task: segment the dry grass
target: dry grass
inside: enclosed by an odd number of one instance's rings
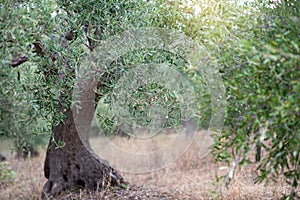
[[[255,166],[248,166],[244,167],[235,175],[235,179],[228,188],[223,187],[223,184],[216,184],[216,178],[225,174],[229,167],[214,163],[212,157],[207,153],[209,152],[208,147],[214,141],[209,137],[205,137],[206,133],[201,132],[196,135],[195,140],[187,151],[177,160],[167,167],[154,172],[141,174],[129,173],[123,173],[123,176],[131,183],[139,185],[147,184],[152,185],[164,190],[175,190],[182,194],[190,194],[195,199],[280,199],[282,193],[289,193],[290,189],[283,180],[280,180],[276,183],[271,183],[267,185],[261,184],[253,184],[256,177]],[[180,141],[184,143],[184,140],[189,140],[182,137]],[[176,144],[173,148],[177,148],[178,144]],[[122,146],[127,146],[123,142]],[[147,147],[143,146],[142,148],[146,149]]]
[[[245,167],[241,169],[228,189],[226,189],[216,184],[215,178],[226,173],[227,167],[219,164],[215,164],[210,156],[202,157],[207,153],[207,149],[197,143],[193,143],[189,149],[177,160],[171,163],[168,167],[149,173],[139,173],[141,174],[121,172],[126,181],[130,182],[131,187],[126,190],[107,189],[100,191],[89,191],[81,189],[74,191],[70,190],[63,193],[58,199],[229,199],[279,199],[282,193],[288,193],[289,189],[282,180],[275,184],[270,184],[266,186],[262,184],[258,185],[254,184],[255,173],[252,167]],[[0,187],[0,200],[12,199],[29,200],[39,199],[43,185],[46,181],[43,175],[43,165],[44,157],[40,157],[23,160],[10,159],[9,161],[12,168],[16,173],[17,177],[14,183],[9,185]],[[161,147],[159,143],[151,141],[148,148],[144,143],[140,148],[144,151],[155,148],[154,143]],[[128,147],[134,143],[130,142],[126,143],[125,140],[119,138],[115,142],[119,145],[123,145],[123,147]],[[92,143],[97,144],[95,151],[100,151],[106,148],[99,146],[99,140],[93,139]],[[196,141],[204,140],[203,135],[198,137]],[[111,163],[117,160],[116,156],[111,158]],[[206,140],[205,144],[206,146],[212,141]],[[174,150],[179,145],[175,143]],[[181,142],[185,139],[181,137]],[[171,135],[169,139],[175,136]]]
[[[31,200],[40,199],[42,189],[43,185],[46,181],[46,179],[43,174],[43,165],[44,157],[40,156],[41,157],[26,159],[28,160],[18,159],[11,159],[9,160],[12,170],[16,172],[16,177],[15,182],[6,186],[2,186],[0,189],[0,199],[6,200],[10,199],[21,200]]]

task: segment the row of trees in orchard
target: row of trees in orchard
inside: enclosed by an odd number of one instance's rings
[[[78,185],[90,188],[108,185],[122,186],[125,182],[121,175],[104,160],[95,156],[89,144],[88,135],[94,115],[98,116],[102,128],[110,133],[117,122],[110,112],[106,113],[100,109],[95,113],[96,102],[102,102],[107,109],[111,109],[111,100],[114,88],[119,78],[126,72],[141,63],[165,63],[187,76],[198,95],[196,105],[200,120],[199,125],[206,128],[212,113],[209,91],[202,89],[206,85],[196,68],[184,66],[189,62],[179,55],[156,49],[139,49],[117,58],[101,68],[100,76],[96,79],[86,76],[81,86],[76,81],[85,57],[98,50],[104,41],[127,30],[151,27],[166,28],[183,33],[197,43],[204,47],[222,80],[226,90],[227,114],[221,134],[215,135],[212,152],[218,162],[225,162],[230,166],[225,181],[233,179],[236,166],[258,162],[258,175],[257,182],[275,180],[282,175],[292,187],[289,198],[296,198],[300,175],[300,81],[300,26],[300,2],[296,0],[271,1],[263,0],[251,2],[213,0],[209,2],[205,1],[151,0],[92,0],[88,1],[42,0],[18,1],[5,0],[0,4],[1,26],[0,117],[0,136],[13,137],[18,150],[36,146],[32,141],[39,134],[52,132],[47,149],[44,170],[47,181],[43,190],[43,197],[54,196],[70,186]],[[148,124],[147,113],[152,104],[149,100],[149,96],[167,100],[171,115],[164,127],[175,126],[180,120],[178,99],[171,91],[156,83],[141,88],[135,97],[140,103],[128,106],[132,111],[133,118],[142,124]],[[75,90],[84,93],[78,102],[73,102]],[[81,127],[76,126],[76,119],[84,119],[84,123]],[[253,151],[256,155],[255,160],[251,156]]]

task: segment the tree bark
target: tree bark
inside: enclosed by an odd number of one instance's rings
[[[53,197],[61,192],[71,186],[81,186],[87,188],[92,188],[101,187],[109,185],[114,186],[118,186],[124,182],[123,178],[119,175],[117,171],[111,167],[107,161],[96,156],[94,152],[83,143],[76,129],[73,117],[72,111],[68,110],[66,114],[67,118],[64,124],[62,123],[55,127],[52,138],[50,140],[46,155],[44,170],[45,176],[48,180],[43,188],[42,197],[44,199],[52,198]]]
[[[99,158],[92,150],[89,143],[89,139],[88,135],[95,110],[95,95],[94,88],[97,87],[97,82],[92,78],[85,78],[76,86],[80,92],[80,112],[76,111],[75,107],[72,109],[61,110],[66,114],[66,120],[55,127],[47,149],[46,157],[44,165],[44,172],[45,176],[48,180],[43,188],[42,197],[44,199],[51,198],[71,186],[79,186],[87,188],[101,188],[105,186],[120,186],[124,181],[121,175],[109,165],[108,161]]]

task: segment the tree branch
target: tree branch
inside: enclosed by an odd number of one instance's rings
[[[24,56],[21,52],[18,57],[13,59],[10,64],[11,67],[16,67],[29,60],[28,57]],[[38,55],[43,57],[46,54],[43,51],[43,47],[41,42],[39,40],[35,42],[33,42],[34,49],[33,52],[38,54]]]
[[[29,60],[28,59],[26,56],[25,56],[21,54],[20,56],[16,58],[11,61],[10,66],[15,67],[16,67]]]

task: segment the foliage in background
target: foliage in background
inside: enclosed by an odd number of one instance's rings
[[[285,177],[288,184],[292,186],[291,193],[285,198],[296,199],[296,190],[299,186],[300,176],[300,82],[300,50],[300,25],[300,1],[284,1],[272,3],[261,0],[261,4],[249,4],[256,12],[250,14],[248,18],[239,17],[240,21],[237,25],[239,35],[233,34],[234,41],[219,46],[220,50],[217,55],[217,59],[220,64],[224,82],[227,90],[228,115],[223,132],[216,138],[216,142],[213,147],[213,152],[216,156],[217,160],[226,162],[231,166],[226,179],[227,181],[233,178],[236,166],[251,163],[257,162],[259,176],[257,182],[276,180],[281,176]],[[250,9],[245,5],[243,9]],[[251,157],[255,152],[255,158]]]
[[[44,145],[47,143],[45,135],[49,133],[49,129],[45,120],[42,119],[41,110],[40,111],[34,96],[27,88],[36,83],[32,82],[34,78],[29,66],[25,66],[20,70],[15,69],[11,70],[3,67],[0,73],[1,79],[0,86],[1,84],[0,97],[0,136],[4,139],[12,139],[15,146],[11,149],[17,151],[17,157],[23,157],[25,158],[37,150],[39,145]]]
[[[174,19],[185,33],[198,41],[206,47],[211,56],[219,65],[219,71],[222,75],[227,94],[228,113],[223,132],[215,137],[215,143],[212,149],[217,161],[227,162],[230,168],[224,181],[232,180],[237,166],[257,162],[259,175],[256,181],[274,181],[283,176],[292,188],[291,193],[284,197],[292,199],[296,198],[296,188],[299,188],[300,174],[300,86],[300,55],[300,25],[300,2],[295,0],[269,1],[262,0],[253,2],[241,1],[177,1],[173,0],[170,4],[183,14]],[[203,113],[204,117],[209,113]]]

